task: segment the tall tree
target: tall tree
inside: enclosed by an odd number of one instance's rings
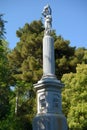
[[[41,78],[42,72],[42,42],[43,30],[43,26],[41,21],[35,21],[30,24],[25,24],[25,26],[17,31],[17,35],[20,39],[20,41],[11,53],[9,53],[8,57],[9,61],[9,65],[11,69],[12,75],[13,80],[11,80],[11,84],[15,86],[16,97],[17,101],[16,110],[17,110],[17,114],[19,117],[21,122],[23,121],[25,123],[21,123],[22,126],[22,128],[28,127],[32,127],[26,122],[29,122],[30,119],[30,123],[32,118],[33,118],[34,113],[37,111],[34,109],[35,101],[35,95],[33,89],[33,83],[34,83],[39,79]],[[25,97],[27,96],[28,95],[27,101]]]
[[[0,14],[0,129],[2,130],[4,125],[3,123],[3,119],[4,120],[6,119],[8,114],[9,114],[10,109],[10,105],[9,100],[10,92],[9,77],[10,73],[8,63],[7,55],[9,51],[8,44],[5,40],[4,36],[5,32],[5,30],[4,26],[5,22],[2,18],[3,15]]]
[[[12,73],[13,71],[13,76],[18,79],[20,80],[21,79],[28,82],[32,82],[33,80],[33,82],[37,81],[38,78],[40,78],[42,71],[41,72],[42,64],[42,52],[41,50],[42,46],[42,42],[43,30],[41,21],[36,22],[35,20],[34,22],[33,22],[29,25],[30,24],[25,24],[24,28],[17,31],[17,35],[20,39],[20,41],[11,53],[11,54],[8,55],[9,61],[11,66],[13,70]]]
[[[6,33],[5,29],[5,25],[6,21],[4,20],[3,19],[3,14],[0,14],[0,40],[4,38],[6,36],[4,34]]]
[[[63,109],[68,121],[69,129],[71,130],[75,130],[77,129],[82,130],[86,130],[87,128],[87,119],[86,121],[87,117],[87,64],[78,64],[77,68],[76,69],[76,73],[72,73],[63,75],[62,80],[65,84],[65,87],[63,91]]]
[[[17,45],[12,52],[8,56],[11,67],[13,69],[12,73],[13,72],[14,77],[18,79],[22,79],[25,81],[31,82],[29,81],[31,80],[34,82],[41,78],[42,72],[42,40],[44,32],[42,31],[44,30],[43,25],[41,21],[34,21],[30,24],[25,24],[25,26],[17,31],[17,35],[20,39],[20,40],[17,44]],[[78,62],[77,58],[77,56],[75,60],[74,58],[75,54],[75,47],[71,47],[70,44],[71,43],[67,40],[65,40],[60,36],[56,36],[55,31],[53,31],[52,34],[54,38],[55,44],[55,50],[56,68],[56,74],[59,79],[62,77],[63,73],[67,73],[71,71],[74,72],[75,72],[75,68]]]
[[[75,59],[74,55],[75,51],[75,47],[71,47],[70,45],[70,41],[69,40],[65,40],[60,36],[58,36],[55,41],[55,52],[56,66],[56,74],[58,78],[58,79],[62,79],[61,78],[64,73],[75,72],[75,70],[77,62],[77,58]]]
[[[8,52],[8,49],[7,44],[3,39],[2,44],[1,46],[0,44],[0,119],[4,118],[6,115],[8,111],[9,107],[9,94],[10,90],[9,81],[9,75],[10,73],[9,72],[8,61],[6,56]]]

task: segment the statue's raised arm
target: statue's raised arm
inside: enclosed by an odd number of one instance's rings
[[[46,5],[43,10],[42,14],[45,18],[47,15],[51,15],[52,13],[52,11],[49,5]]]
[[[46,5],[43,10],[42,15],[44,16],[45,22],[44,24],[45,28],[45,35],[50,35],[52,26],[52,11],[49,5]]]

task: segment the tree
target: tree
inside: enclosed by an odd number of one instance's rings
[[[6,56],[8,52],[8,50],[7,43],[4,41],[2,41],[2,45],[0,45],[0,119],[4,118],[7,114],[9,110],[9,95],[10,91],[9,80],[10,70],[9,72],[8,61]]]
[[[2,18],[2,16],[4,15],[0,14],[0,119],[4,118],[8,112],[9,106],[9,95],[8,97],[9,91],[9,82],[8,81],[9,77],[8,74],[9,76],[8,61],[6,56],[8,52],[8,48],[7,43],[4,39],[5,28],[4,27],[5,22]]]
[[[21,79],[28,82],[32,82],[33,80],[33,82],[37,81],[38,78],[41,78],[42,70],[41,71],[42,65],[42,50],[41,52],[42,44],[42,40],[43,32],[42,32],[43,30],[41,21],[36,22],[35,20],[34,22],[33,22],[29,25],[30,24],[25,24],[24,28],[17,31],[17,35],[20,39],[20,41],[14,49],[8,56],[8,57],[10,64],[11,68],[12,66],[13,77],[15,77],[17,79],[21,80]]]
[[[5,35],[4,37],[5,31],[5,30],[4,26],[5,22],[2,18],[3,15],[0,15],[0,129],[3,130],[5,125],[6,123],[7,125],[7,118],[9,114],[10,110],[10,103],[9,101],[11,93],[10,88],[9,79],[10,81],[10,72],[8,64],[7,54],[9,53],[8,43],[5,41]],[[3,123],[4,121],[4,125]]]
[[[6,33],[5,30],[5,25],[6,21],[4,20],[3,20],[2,16],[3,18],[3,14],[0,14],[0,40],[4,38],[5,37],[4,34]]]
[[[14,49],[8,56],[9,61],[12,69],[13,66],[13,68],[12,72],[15,73],[12,75],[16,76],[17,79],[22,79],[26,81],[30,82],[31,78],[33,82],[35,82],[39,79],[41,78],[42,72],[42,40],[44,32],[42,31],[44,30],[43,25],[41,21],[35,21],[30,24],[25,24],[25,26],[17,31],[17,35],[20,39],[20,42],[17,43],[17,45]],[[68,40],[64,40],[61,36],[56,36],[56,34],[54,30],[52,33],[53,38],[54,36],[55,46],[55,50],[56,68],[56,74],[59,80],[62,77],[63,73],[69,73],[70,71],[75,72],[75,69],[78,62],[77,58],[77,56],[75,60],[74,56],[75,58],[75,47],[70,47],[70,43]]]
[[[2,45],[0,45],[0,129],[3,130],[3,126],[4,128],[7,123],[6,120],[7,122],[7,118],[9,114],[10,110],[10,100],[9,102],[11,94],[9,79],[10,81],[10,72],[8,62],[7,55],[9,52],[9,51],[6,41],[2,40]]]
[[[9,65],[12,73],[12,79],[10,83],[15,87],[14,94],[15,92],[15,97],[13,98],[17,98],[17,116],[21,123],[22,129],[27,127],[31,129],[32,119],[36,112],[35,102],[35,93],[33,89],[33,83],[34,83],[39,79],[41,78],[42,72],[42,43],[43,29],[41,21],[35,21],[30,24],[25,24],[24,28],[20,29],[17,31],[17,35],[20,39],[20,41],[11,53],[8,54]],[[27,99],[25,98],[28,94],[28,98]],[[13,107],[14,109],[14,105],[13,103]],[[29,123],[30,121],[30,125]],[[14,101],[13,102],[14,104]]]
[[[75,50],[75,57],[77,57],[79,65],[80,64],[82,63],[87,64],[87,49],[83,48],[79,48]]]
[[[58,79],[62,79],[61,78],[64,73],[75,72],[75,70],[78,60],[77,62],[77,57],[76,60],[74,56],[75,52],[75,47],[71,47],[70,45],[70,41],[69,40],[65,40],[60,36],[59,35],[56,39],[55,44],[55,52],[56,66],[56,74],[58,78]]]
[[[58,79],[61,79],[62,75],[66,73],[74,72],[75,74],[76,70],[77,64],[85,63],[86,65],[87,61],[87,49],[83,48],[80,48],[82,47],[76,49],[75,47],[71,47],[70,45],[70,41],[69,40],[65,40],[60,36],[56,37],[56,38],[54,46],[55,44],[55,51],[56,67],[56,74]]]
[[[44,28],[42,23],[40,19],[39,21],[34,21],[31,23],[30,24],[26,23],[23,28],[19,28],[16,33],[18,38],[19,38],[19,41],[16,46],[8,55],[9,65],[11,73],[10,85],[14,86],[14,95],[15,95],[12,101],[12,106],[15,110],[16,107],[17,113],[16,115],[17,123],[19,119],[19,123],[21,126],[19,127],[23,128],[27,127],[31,127],[31,121],[36,111],[36,109],[33,109],[35,104],[35,93],[33,89],[33,84],[37,82],[42,76],[42,41],[44,33]],[[61,78],[64,73],[75,72],[76,72],[76,69],[77,63],[81,62],[77,54],[76,56],[76,48],[70,46],[70,42],[68,40],[64,40],[61,36],[57,36],[54,30],[51,34],[54,38],[55,51],[56,67],[56,74],[58,79],[62,79]],[[30,96],[26,99],[26,94],[27,93],[32,96]],[[84,62],[86,57],[83,54],[84,60]],[[27,124],[27,121],[30,121],[30,124]],[[15,103],[16,101],[16,105],[15,107]],[[30,107],[31,105],[32,103],[32,107]],[[14,129],[16,129],[15,126]],[[30,110],[30,114],[29,112]],[[26,116],[26,120],[25,118]]]
[[[81,130],[86,130],[87,128],[87,119],[86,121],[87,117],[87,64],[78,64],[77,68],[76,69],[76,73],[72,73],[63,75],[62,80],[65,84],[65,89],[64,89],[62,94],[63,96],[63,109],[68,121],[69,129],[72,130],[78,129]]]

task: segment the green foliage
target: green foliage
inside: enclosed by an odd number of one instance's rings
[[[10,84],[14,85],[15,89],[14,90],[14,95],[15,95],[11,103],[12,103],[12,109],[15,109],[15,102],[16,102],[15,98],[17,97],[17,114],[19,122],[22,122],[21,126],[23,124],[24,124],[23,128],[27,126],[27,121],[29,121],[31,125],[32,121],[32,119],[34,115],[36,112],[36,107],[34,107],[35,103],[35,93],[33,89],[33,84],[35,83],[41,78],[42,74],[42,40],[44,32],[44,30],[43,25],[41,21],[34,21],[30,24],[26,23],[23,28],[18,28],[20,29],[16,32],[17,36],[20,40],[17,44],[17,46],[13,49],[11,53],[8,54],[8,57],[10,69],[12,73],[11,76]],[[61,36],[56,36],[56,34],[54,30],[51,35],[54,37],[55,45],[55,49],[56,69],[56,74],[59,80],[62,76],[65,73],[76,72],[76,69],[77,63],[81,63],[86,61],[86,56],[85,49],[81,48],[81,54],[78,52],[80,52],[78,48],[76,51],[76,48],[70,46],[70,42],[68,40],[64,40]],[[66,113],[65,113],[67,116],[67,111],[69,111],[68,107],[66,107],[68,102],[68,106],[70,106],[70,101],[71,100],[67,99],[67,104],[65,101],[64,108]],[[27,97],[27,94],[29,94],[32,96]],[[30,104],[33,103],[32,105]],[[22,121],[23,119],[23,123]]]
[[[78,48],[75,52],[75,57],[77,57],[78,61],[80,64],[83,63],[87,63],[87,50],[84,48]]]
[[[15,95],[11,101],[12,110],[13,108],[14,110],[16,106],[16,113],[15,113],[19,121],[21,126],[19,127],[22,129],[26,129],[26,130],[30,128],[31,129],[32,120],[36,112],[36,104],[35,97],[36,97],[35,93],[33,89],[33,83],[34,83],[39,79],[41,78],[42,74],[42,45],[43,29],[41,21],[35,21],[30,24],[25,24],[25,26],[17,31],[17,35],[20,39],[20,41],[11,53],[8,54],[8,57],[10,69],[12,73],[11,81],[10,84],[14,85],[14,95]],[[17,102],[16,100],[17,97]]]
[[[69,126],[70,130],[74,130],[77,129],[82,130],[86,130],[87,128],[87,119],[86,121],[87,117],[87,65],[85,64],[78,64],[77,68],[76,69],[76,73],[72,73],[63,75],[62,80],[65,84],[65,89],[64,89],[62,94],[63,96],[63,109],[68,121]]]
[[[8,61],[6,56],[9,50],[7,44],[4,40],[2,40],[2,44],[0,46],[0,119],[1,119],[5,118],[9,111],[10,106],[9,105],[9,96],[10,92],[9,83],[9,75],[10,73],[8,65]]]
[[[5,31],[5,27],[4,27],[6,22],[7,21],[3,20],[2,16],[3,18],[3,14],[0,14],[0,40],[4,38],[4,34],[7,33]]]
[[[7,118],[9,114],[10,110],[10,105],[9,101],[11,93],[10,88],[9,82],[10,76],[10,72],[8,62],[7,55],[9,52],[8,44],[5,40],[4,38],[6,37],[4,37],[5,31],[4,24],[5,22],[2,18],[2,16],[4,15],[0,14],[0,130],[4,130],[6,125],[7,125],[8,120]]]
[[[55,52],[56,66],[56,74],[58,78],[58,79],[62,79],[61,78],[64,73],[75,72],[75,68],[77,63],[77,57],[75,61],[74,59],[75,47],[70,47],[69,43],[70,45],[70,42],[66,40],[65,40],[60,36],[58,36],[55,42]]]
[[[36,113],[36,95],[33,88],[33,84],[37,82],[42,76],[42,41],[44,33],[44,29],[43,25],[41,21],[34,21],[30,24],[26,23],[23,28],[19,28],[16,33],[18,38],[19,38],[19,41],[16,46],[12,51],[9,51],[9,50],[5,41],[1,39],[0,42],[0,106],[0,113],[2,118],[0,121],[0,130],[32,130],[32,120]],[[84,91],[85,86],[87,83],[86,74],[87,76],[87,68],[85,68],[85,64],[87,63],[87,50],[84,48],[80,48],[76,49],[75,47],[71,47],[70,45],[70,41],[66,40],[65,40],[60,36],[56,36],[56,34],[54,30],[53,30],[51,34],[54,38],[56,66],[56,74],[58,79],[61,79],[62,75],[65,73],[69,73],[71,74],[67,74],[62,77],[63,81],[65,82],[66,86],[63,92],[63,106],[64,112],[67,117],[69,124],[70,129],[71,129],[75,130],[76,128],[80,129],[85,130],[86,126],[86,120],[84,121],[86,114],[86,91]],[[83,64],[81,63],[85,63],[81,66],[76,67],[78,63]],[[71,73],[69,72],[73,72],[75,73]],[[83,123],[80,122],[82,121]]]
[[[17,36],[20,37],[20,41],[11,53],[11,54],[8,55],[8,60],[9,58],[10,65],[12,69],[13,75],[14,78],[17,79],[21,80],[21,79],[28,82],[35,82],[39,79],[37,78],[41,78],[42,70],[42,41],[43,32],[39,32],[44,30],[42,30],[42,26],[41,21],[36,22],[35,20],[34,22],[33,22],[29,25],[30,24],[25,24],[24,28],[23,29],[19,29],[19,31],[17,31]]]
[[[59,80],[60,78],[61,80],[62,75],[66,73],[74,72],[74,73],[76,72],[76,68],[77,64],[81,64],[82,63],[86,64],[87,62],[87,49],[83,48],[80,48],[76,49],[75,47],[71,47],[70,44],[71,43],[67,40],[65,40],[60,36],[58,36],[55,41],[55,51],[56,67],[56,74]]]

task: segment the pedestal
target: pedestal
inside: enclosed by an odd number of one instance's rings
[[[33,121],[33,130],[67,130],[67,122],[65,117],[62,112],[61,97],[61,89],[63,86],[63,84],[58,80],[57,80],[55,76],[45,76],[44,78],[44,75],[40,81],[38,81],[38,83],[34,85],[34,87],[37,93],[37,114]]]
[[[66,119],[64,116],[65,115],[59,114],[40,114],[42,115],[38,115],[34,118],[33,125],[34,123],[33,127],[33,130],[67,130]]]

